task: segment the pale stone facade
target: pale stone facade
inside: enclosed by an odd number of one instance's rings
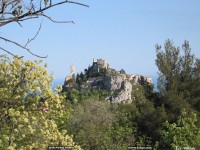
[[[136,84],[140,84],[142,79],[142,76],[144,79],[144,80],[150,84],[153,84],[152,78],[148,76],[149,77],[143,77],[144,76],[138,75],[129,75],[129,80],[132,81],[133,80]]]
[[[109,65],[106,60],[100,59],[93,59],[93,64],[97,64],[99,66],[97,67],[108,69]]]
[[[66,82],[74,78],[75,76],[75,67],[76,66],[72,65],[70,67],[70,75],[66,76],[65,81]]]

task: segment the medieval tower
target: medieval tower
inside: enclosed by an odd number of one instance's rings
[[[71,73],[70,74],[73,79],[75,79],[75,66],[73,65],[71,65],[70,68]]]

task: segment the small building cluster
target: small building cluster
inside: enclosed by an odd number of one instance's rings
[[[148,76],[146,77],[145,77],[141,75],[129,75],[129,80],[132,81],[133,79],[134,83],[139,84],[140,84],[144,81],[150,84],[153,84],[152,78]]]

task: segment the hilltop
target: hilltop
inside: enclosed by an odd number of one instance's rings
[[[105,90],[109,93],[105,100],[107,100],[113,103],[130,103],[135,99],[132,95],[134,85],[148,85],[153,87],[152,77],[145,77],[141,75],[128,74],[122,69],[119,71],[109,67],[109,63],[105,60],[101,59],[93,59],[92,65],[90,66],[82,72],[79,74],[75,75],[75,66],[71,64],[70,71],[71,69],[71,74],[66,77],[65,80],[63,87],[63,91],[67,91],[71,89],[75,89],[81,92],[85,92],[89,91],[93,89],[101,90]]]

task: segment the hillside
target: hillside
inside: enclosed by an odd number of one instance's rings
[[[135,99],[132,95],[133,89],[133,85],[141,85],[141,86],[145,84],[152,86],[153,86],[152,78],[150,77],[145,77],[141,75],[128,74],[122,69],[119,71],[109,67],[109,63],[105,60],[101,59],[94,59],[91,66],[84,70],[84,73],[80,72],[82,73],[75,75],[75,68],[72,64],[71,69],[71,74],[66,77],[65,82],[63,86],[63,91],[67,91],[70,89],[75,89],[81,92],[85,92],[89,91],[93,89],[101,90],[105,90],[109,93],[105,100],[107,100],[113,103],[130,103]]]

